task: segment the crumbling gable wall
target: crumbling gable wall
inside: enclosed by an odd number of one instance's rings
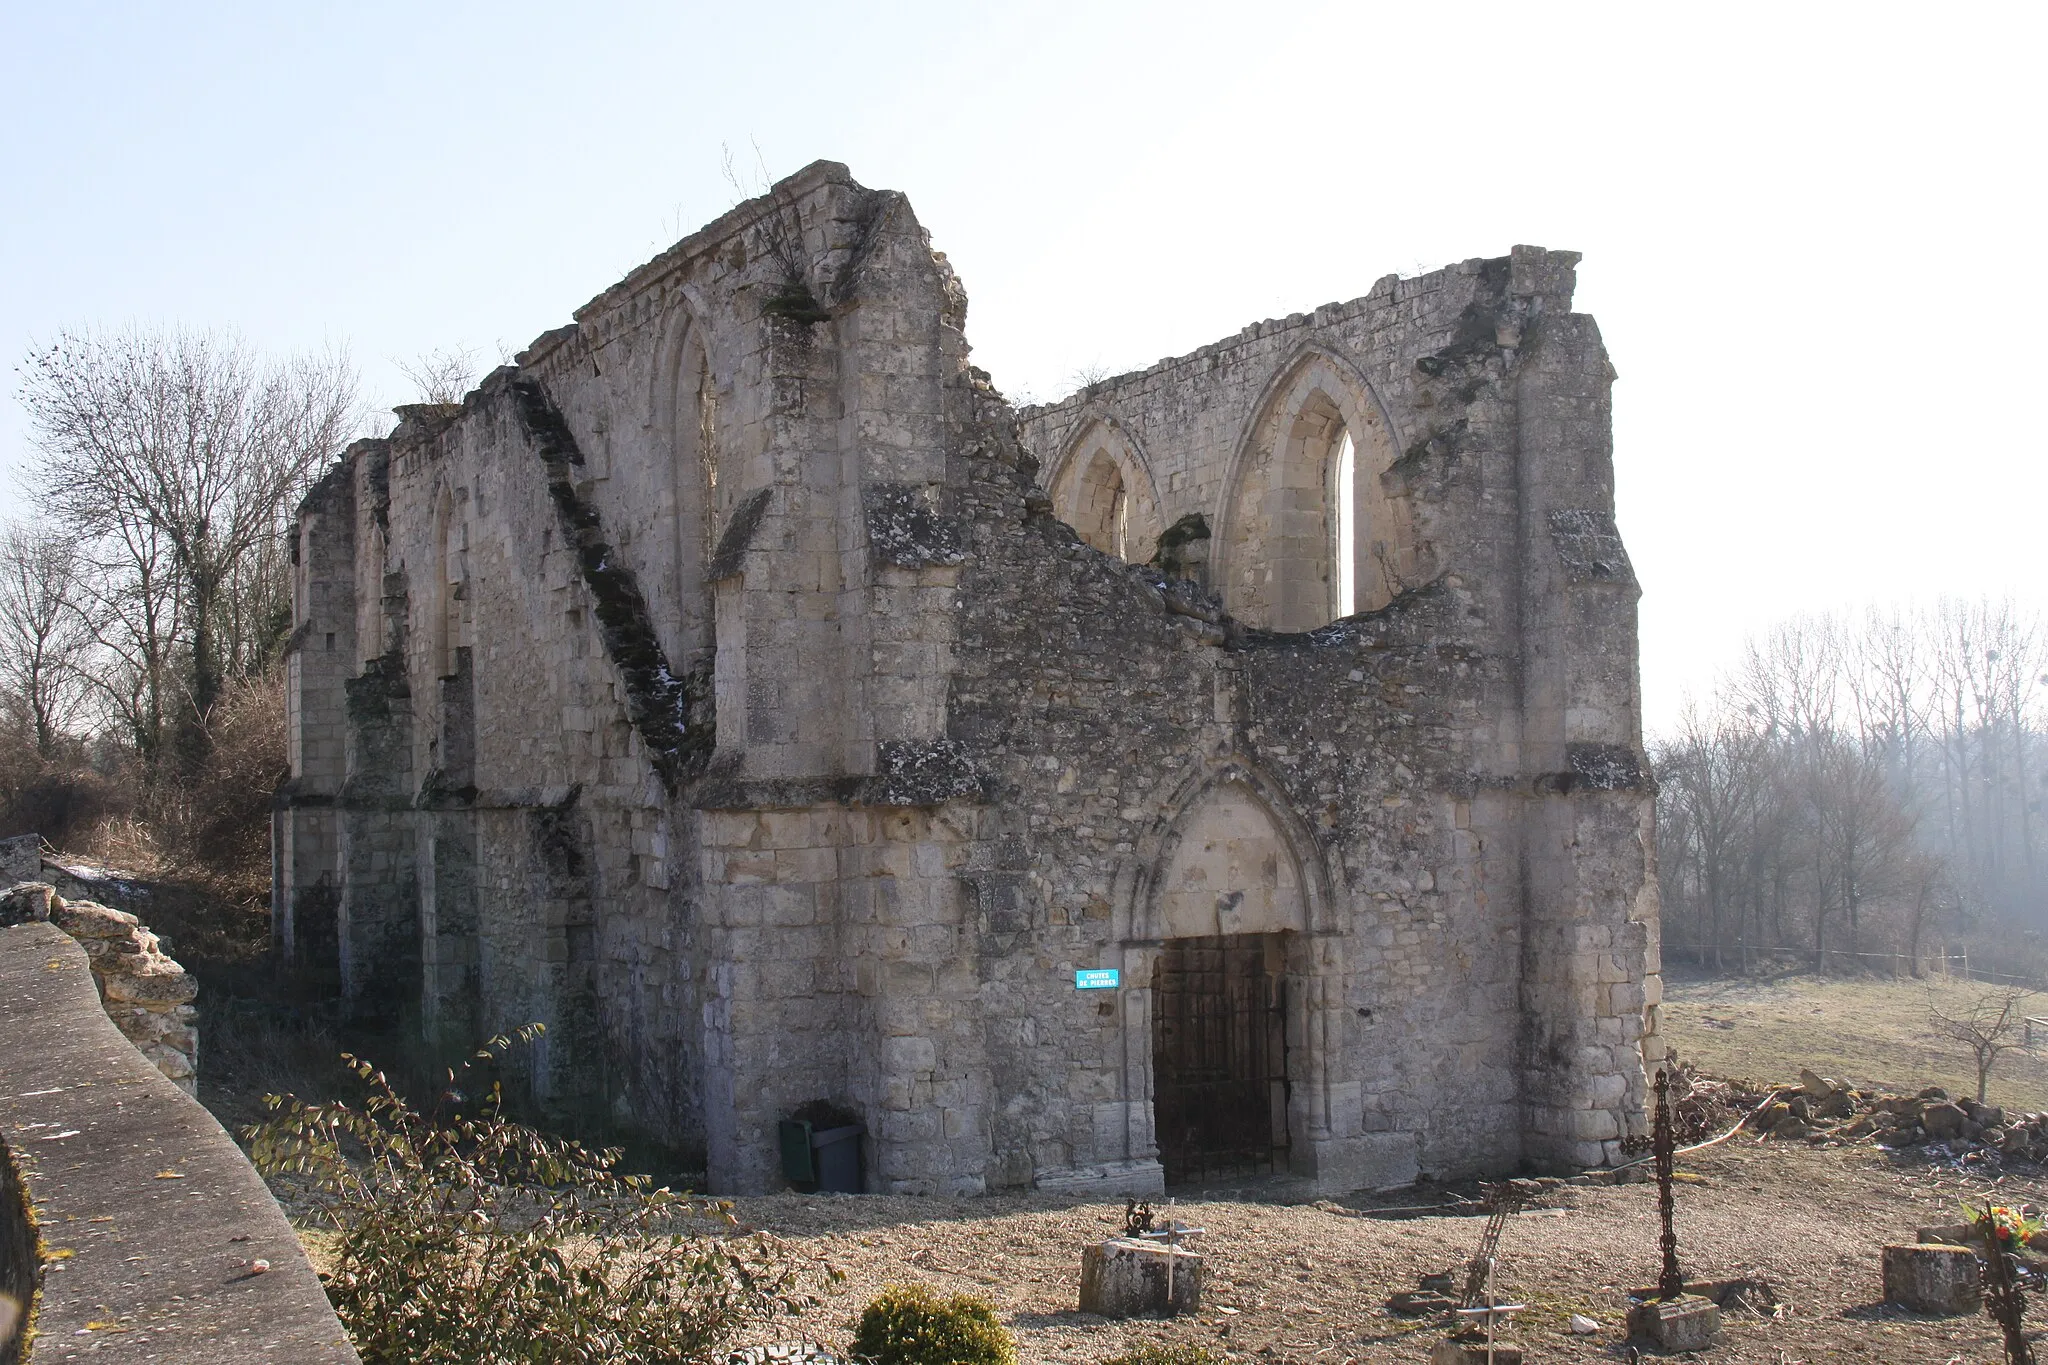
[[[1513,1156],[1563,1162],[1608,1159],[1641,1110],[1644,1031],[1654,1031],[1657,973],[1648,785],[1640,761],[1633,576],[1614,530],[1608,393],[1613,375],[1591,319],[1569,312],[1575,255],[1520,247],[1507,259],[1468,262],[1415,280],[1383,279],[1365,298],[1277,321],[1022,415],[1020,437],[1059,481],[1106,429],[1143,457],[1166,524],[1213,530],[1187,572],[1231,615],[1212,629],[1182,617],[1188,636],[1216,640],[1218,702],[1211,734],[1174,736],[1193,765],[1243,760],[1270,775],[1285,805],[1314,829],[1339,905],[1326,937],[1327,1045],[1347,1056],[1330,1114],[1360,1104],[1368,1150],[1410,1134],[1426,1170],[1481,1166]],[[1356,605],[1366,613],[1334,625],[1333,418],[1356,444]],[[1051,692],[1066,711],[1146,715],[1148,664],[1089,670],[1116,683],[1079,706]],[[1123,767],[1081,761],[1118,738],[1090,733],[1071,760],[1099,786],[1102,808],[1155,818],[1156,802],[1132,801]],[[1143,819],[1090,821],[1094,857],[1138,842]],[[1131,632],[1103,622],[1089,649],[1114,650]],[[1183,549],[1158,557],[1166,575],[1189,558]],[[1062,747],[1057,728],[1023,747]],[[1251,626],[1321,627],[1268,635]],[[1112,573],[1076,546],[1074,560]]]

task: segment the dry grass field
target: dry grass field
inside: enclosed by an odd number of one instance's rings
[[[1821,977],[1801,974],[1771,978],[1737,979],[1674,976],[1667,979],[1663,1029],[1680,1056],[1709,1074],[1765,1082],[1791,1082],[1803,1066],[1856,1084],[1907,1093],[1935,1084],[1955,1094],[1975,1094],[1975,1067],[1968,1050],[1935,1036],[1929,1022],[1930,1001],[1953,1014],[1990,987],[1954,982]],[[2011,1109],[2048,1110],[2048,1037],[2033,1052],[2008,1052],[1995,1064],[1988,1091],[1989,1102]],[[2048,1015],[2048,994],[2033,998],[2027,1012]]]

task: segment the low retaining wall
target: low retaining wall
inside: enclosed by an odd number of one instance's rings
[[[0,1291],[27,1280],[41,1283],[28,1352],[0,1339],[0,1365],[85,1359],[226,1365],[359,1364],[294,1233],[253,1167],[211,1115],[144,1059],[104,1012],[84,948],[48,922],[0,929],[0,1146],[19,1173],[37,1227],[24,1227],[22,1203],[0,1188]]]

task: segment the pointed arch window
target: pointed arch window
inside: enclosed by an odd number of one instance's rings
[[[710,372],[708,355],[700,345],[696,350],[695,395],[696,446],[707,506],[715,511],[720,506],[719,467],[717,444],[717,398]],[[707,553],[715,533],[714,516],[705,518]]]
[[[1164,525],[1143,464],[1127,436],[1113,423],[1102,422],[1091,425],[1060,465],[1049,487],[1057,513],[1091,547],[1130,562],[1143,561],[1151,556]]]
[[[721,462],[720,408],[716,375],[703,330],[685,316],[674,322],[677,332],[667,364],[668,381],[656,407],[655,419],[668,443],[665,495],[668,543],[657,575],[650,565],[650,600],[661,645],[675,667],[688,667],[710,643],[712,608],[704,573],[732,499],[735,470]]]
[[[1334,612],[1337,619],[1353,615],[1357,609],[1357,552],[1356,445],[1349,431],[1344,429],[1337,444],[1331,504],[1334,511],[1334,539],[1335,591]]]
[[[1270,398],[1249,426],[1220,514],[1218,581],[1229,610],[1242,621],[1274,631],[1297,632],[1386,606],[1400,589],[1411,555],[1407,508],[1382,477],[1393,464],[1393,443],[1381,409],[1347,368],[1328,356],[1310,354],[1270,389]]]
[[[433,617],[430,624],[435,676],[445,678],[458,675],[458,651],[464,644],[464,616],[467,596],[466,573],[461,537],[463,528],[454,513],[453,493],[443,488],[436,503],[434,539],[435,570],[432,585]]]

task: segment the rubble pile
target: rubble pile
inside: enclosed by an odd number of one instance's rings
[[[2048,1113],[2015,1113],[1965,1097],[1953,1097],[1941,1087],[1930,1087],[1910,1096],[1863,1089],[1803,1069],[1799,1085],[1757,1093],[1751,1107],[1761,1104],[1746,1122],[1747,1130],[1762,1137],[1821,1145],[1864,1142],[1891,1149],[1945,1146],[1951,1153],[1983,1148],[2009,1158],[2048,1163]]]

